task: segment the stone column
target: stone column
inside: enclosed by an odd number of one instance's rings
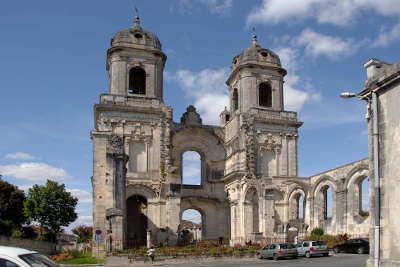
[[[147,230],[146,233],[146,242],[147,248],[150,248],[151,246],[151,231]]]
[[[274,193],[273,189],[266,189],[266,193],[264,203],[264,215],[265,213],[264,222],[264,230],[263,228],[264,237],[273,237],[274,233],[275,221],[274,217],[275,213]]]
[[[297,174],[297,154],[296,145],[297,147],[296,141],[296,137],[293,135],[291,135],[289,140],[288,141],[288,175],[291,176],[296,176]]]
[[[289,174],[288,171],[289,168],[288,163],[288,153],[289,155],[288,146],[288,138],[286,134],[282,134],[282,152],[280,156],[281,156],[281,165],[280,163],[281,171],[280,175],[286,176]]]
[[[113,207],[106,210],[106,218],[110,224],[110,230],[111,239],[110,250],[113,251],[123,249],[126,242],[126,170],[125,166],[128,159],[128,156],[124,154],[123,138],[117,135],[110,136],[107,148],[107,155],[114,160],[114,166],[113,203]]]
[[[231,239],[233,243],[235,242],[237,235],[236,231],[237,227],[237,202],[232,202],[230,203],[231,217]]]
[[[123,95],[127,95],[127,64],[126,62],[119,59],[116,59],[112,61],[111,66],[110,89],[110,93],[112,94]]]
[[[168,244],[171,245],[176,245],[178,236],[178,229],[180,222],[180,197],[174,196],[170,196],[168,199],[166,206],[167,226],[169,230],[168,237]]]

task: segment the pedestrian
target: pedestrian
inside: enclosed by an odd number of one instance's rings
[[[154,246],[151,246],[149,250],[147,252],[147,256],[150,257],[151,262],[152,266],[154,266],[154,262],[155,252]]]

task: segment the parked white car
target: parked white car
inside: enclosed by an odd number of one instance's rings
[[[5,246],[0,246],[0,267],[58,267],[60,266],[38,252],[32,251],[25,249],[13,247]]]

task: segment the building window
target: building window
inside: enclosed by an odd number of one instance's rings
[[[200,185],[202,184],[201,177],[201,158],[200,154],[194,151],[186,151],[182,156],[182,184],[185,185]]]
[[[333,206],[333,200],[332,189],[328,186],[326,186],[323,190],[323,196],[324,200],[323,207],[324,205],[323,216],[324,220],[328,220],[332,218],[333,213],[333,209],[332,204]]]
[[[233,92],[232,99],[233,111],[236,111],[238,108],[238,90],[235,88]]]
[[[132,94],[142,94],[142,95],[146,94],[146,74],[144,70],[140,68],[132,68],[129,73],[129,93]]]
[[[259,86],[259,106],[266,107],[272,107],[272,90],[270,84],[266,83],[261,83]]]

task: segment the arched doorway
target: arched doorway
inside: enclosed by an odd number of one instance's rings
[[[126,208],[127,206],[127,243],[129,248],[137,247],[141,246],[146,245],[146,231],[148,226],[147,211],[147,199],[139,195],[135,195],[128,198]]]
[[[182,212],[180,221],[179,232],[179,238],[181,242],[186,244],[189,243],[201,241],[202,237],[203,227],[203,220],[201,212],[195,209],[187,209]]]

